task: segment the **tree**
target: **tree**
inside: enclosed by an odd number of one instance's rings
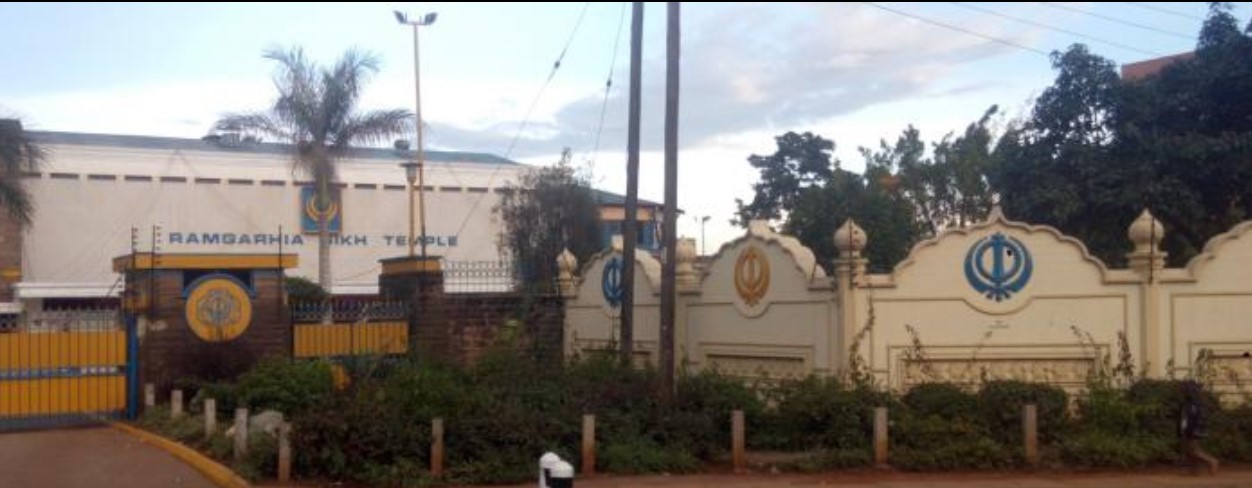
[[[737,199],[738,210],[735,222],[742,226],[755,219],[783,219],[782,232],[795,236],[813,249],[819,263],[828,268],[837,253],[831,235],[849,217],[856,219],[871,237],[867,254],[875,270],[890,269],[918,239],[919,229],[914,219],[915,207],[893,186],[889,169],[881,161],[893,157],[866,152],[868,170],[864,176],[841,169],[838,160],[832,160],[834,142],[813,134],[789,132],[776,138],[777,150],[772,156],[753,155],[748,158],[750,164],[760,172],[760,180],[753,185],[755,196],[749,204]]]
[[[359,113],[357,109],[364,83],[378,68],[378,60],[372,55],[352,50],[347,51],[332,68],[325,69],[307,59],[302,49],[297,47],[286,51],[269,49],[263,56],[280,64],[279,71],[274,80],[279,93],[272,107],[264,112],[227,115],[216,124],[216,129],[244,131],[274,138],[292,144],[294,170],[312,178],[315,188],[315,202],[318,208],[327,209],[332,202],[331,188],[337,177],[336,163],[352,146],[375,144],[406,133],[411,127],[412,113],[403,109],[378,110]],[[323,289],[330,290],[332,283],[327,212],[318,212],[318,282]]]
[[[1141,80],[1119,80],[1111,62],[1076,45],[1053,59],[1059,75],[1026,119],[1015,122],[997,146],[988,176],[996,190],[1002,193],[1005,209],[1013,218],[1052,225],[1084,241],[1093,254],[1112,265],[1121,265],[1130,246],[1123,229],[1145,207],[1166,223],[1167,231],[1163,245],[1171,265],[1180,266],[1197,253],[1211,237],[1252,216],[1252,96],[1252,33],[1240,32],[1227,4],[1214,3],[1202,28],[1194,57],[1175,61],[1157,74]]]
[[[1141,207],[1126,200],[1124,182],[1135,169],[1117,163],[1114,150],[1115,136],[1114,120],[1119,116],[1119,77],[1112,62],[1091,53],[1083,45],[1075,45],[1063,53],[1052,53],[1052,63],[1058,74],[1053,85],[1044,90],[1026,120],[1013,122],[995,147],[995,157],[987,174],[992,186],[1001,196],[1003,209],[1012,219],[1054,226],[1083,240],[1090,249],[1107,262],[1117,262],[1129,248],[1124,229]]]
[[[499,237],[500,247],[511,256],[522,283],[526,285],[544,285],[553,283],[557,276],[556,259],[564,249],[569,249],[580,263],[584,263],[600,249],[600,216],[594,193],[587,179],[579,176],[569,163],[568,148],[556,165],[536,169],[522,174],[518,183],[507,185],[500,201],[493,210],[503,225]]]
[[[35,209],[31,197],[22,184],[23,173],[37,171],[46,158],[46,153],[24,130],[20,121],[16,119],[0,119],[0,206],[14,219],[24,225],[30,225]]]

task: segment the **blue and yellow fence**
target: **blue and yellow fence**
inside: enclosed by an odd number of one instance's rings
[[[61,424],[121,416],[128,407],[128,373],[132,372],[128,360],[133,355],[129,350],[128,335],[117,315],[97,315],[95,320],[28,320],[22,325],[5,328],[0,334],[0,430]]]

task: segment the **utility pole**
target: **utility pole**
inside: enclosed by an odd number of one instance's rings
[[[620,360],[623,366],[630,367],[633,363],[633,329],[635,257],[637,237],[637,203],[640,139],[642,38],[644,6],[643,2],[632,2],[631,49],[629,92],[627,158],[627,187],[625,201],[625,218],[623,222],[623,263],[621,274],[622,297],[620,315],[621,329]]]
[[[680,2],[667,2],[666,85],[664,132],[665,185],[663,226],[665,257],[663,266],[660,328],[661,369],[663,390],[661,398],[670,399],[674,394],[675,362],[676,249],[678,154],[679,61],[680,55]]]

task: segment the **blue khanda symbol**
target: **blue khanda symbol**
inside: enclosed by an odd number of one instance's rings
[[[615,256],[608,261],[604,268],[602,276],[602,290],[605,300],[610,307],[615,308],[620,306],[623,298],[622,273],[622,262],[621,258]]]
[[[977,241],[970,249],[965,259],[964,269],[967,280],[974,289],[989,299],[999,302],[1009,299],[1012,295],[1022,290],[1029,281],[1033,270],[1033,263],[1029,252],[1019,240],[1006,236],[1001,232]]]

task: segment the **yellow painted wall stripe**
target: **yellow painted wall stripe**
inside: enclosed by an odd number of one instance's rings
[[[361,324],[299,324],[294,327],[294,353],[296,357],[338,356],[356,354],[404,354],[407,350],[408,336],[406,322],[380,322]]]

